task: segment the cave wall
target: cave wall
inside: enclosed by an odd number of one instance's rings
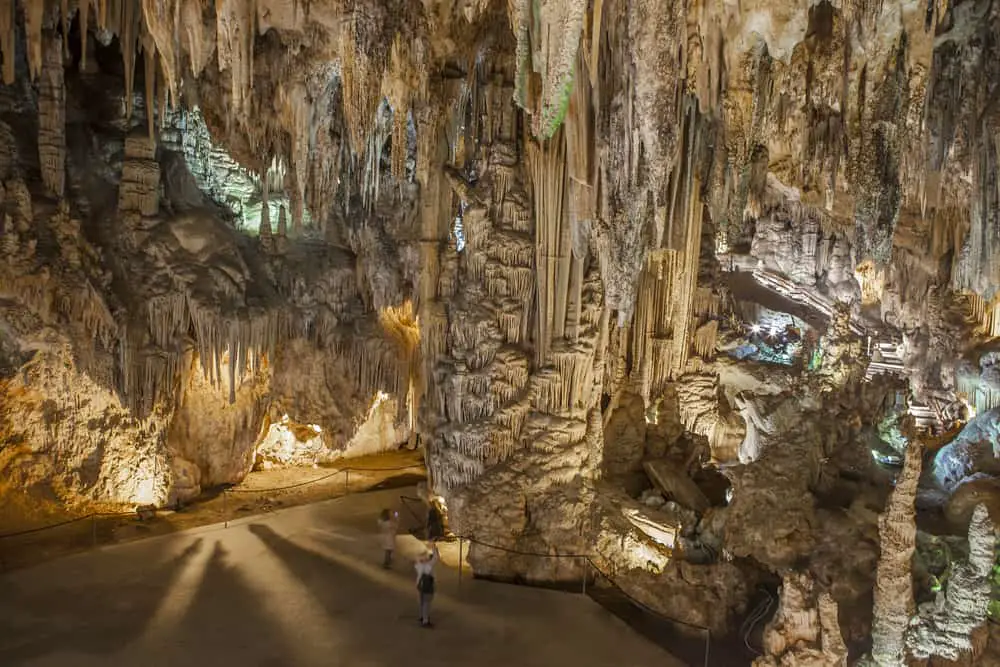
[[[155,499],[242,475],[265,417],[319,426],[329,448],[345,447],[379,390],[389,393],[425,443],[431,490],[444,498],[455,531],[517,552],[572,553],[591,549],[623,587],[657,609],[720,630],[745,609],[753,582],[801,569],[810,579],[788,577],[786,606],[824,617],[808,626],[802,654],[868,633],[863,613],[834,628],[830,600],[853,610],[872,586],[873,516],[885,506],[886,481],[873,470],[865,432],[886,417],[891,381],[863,384],[870,352],[860,332],[898,345],[911,400],[941,414],[964,398],[980,408],[994,407],[992,356],[968,349],[1000,333],[995,303],[997,254],[994,57],[1000,12],[992,2],[773,3],[529,2],[308,4],[273,1],[64,3],[31,0],[0,23],[5,86],[0,91],[3,328],[0,337],[8,400],[30,416],[4,455],[33,472],[25,487],[69,474],[75,494],[113,500],[83,460],[103,436],[72,436],[63,457],[47,437],[46,409],[68,417],[66,391],[49,383],[26,400],[31,368],[47,368],[65,384],[93,382],[105,392],[99,410],[129,424],[109,453],[110,480],[127,471],[130,447],[156,464]],[[732,288],[762,275],[806,298],[822,336],[818,369],[768,370],[719,358],[742,334],[756,299]],[[659,515],[642,506],[612,479],[639,470],[653,458],[678,476],[712,465],[732,483],[732,503]],[[578,579],[581,566],[475,546],[469,559],[479,573],[543,580]],[[860,544],[852,568],[837,568],[844,544]],[[768,650],[797,657],[779,642],[777,623]]]

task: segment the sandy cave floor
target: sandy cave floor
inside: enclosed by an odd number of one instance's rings
[[[328,467],[306,468],[280,468],[251,472],[243,482],[223,497],[220,489],[207,491],[180,512],[159,512],[154,520],[139,522],[134,514],[86,519],[44,531],[0,539],[0,573],[106,545],[128,542],[270,511],[317,502],[375,488],[412,485],[426,476],[421,451],[403,450],[339,461]],[[58,513],[43,506],[33,513],[26,511],[0,513],[0,535],[58,523],[88,513],[92,510],[82,510],[77,514]],[[130,508],[108,507],[99,509],[114,512],[126,511]],[[349,474],[330,474],[344,468],[352,468]],[[397,468],[393,470],[377,470],[381,468]],[[278,491],[269,489],[292,487]]]
[[[587,597],[541,589],[505,585],[458,577],[456,554],[449,548],[439,569],[433,631],[419,628],[411,561],[422,544],[406,532],[415,522],[405,521],[397,542],[397,563],[392,571],[382,570],[374,523],[380,507],[400,506],[400,495],[413,495],[412,488],[376,491],[234,520],[227,529],[220,524],[102,548],[0,576],[0,663],[6,667],[210,665],[362,667],[442,665],[620,667],[679,667],[683,664],[643,638]]]

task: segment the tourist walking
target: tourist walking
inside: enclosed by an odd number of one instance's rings
[[[423,552],[415,564],[417,588],[419,596],[420,623],[422,627],[428,628],[432,627],[430,616],[431,603],[435,592],[435,585],[434,568],[440,556],[436,543],[430,542],[430,547]]]
[[[378,522],[379,535],[380,543],[384,553],[383,564],[383,568],[387,569],[391,569],[396,537],[398,530],[398,512],[392,512],[388,509],[383,509],[380,515]]]

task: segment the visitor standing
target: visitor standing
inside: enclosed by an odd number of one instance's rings
[[[430,542],[430,547],[422,553],[415,565],[417,577],[417,588],[419,595],[420,623],[422,627],[428,628],[432,627],[430,616],[431,603],[435,592],[435,586],[434,567],[438,561],[440,556],[436,543]]]
[[[427,524],[427,539],[431,541],[435,541],[444,537],[444,522],[442,512],[432,500],[428,511]]]
[[[383,509],[380,515],[378,522],[380,541],[384,553],[383,566],[386,569],[390,569],[392,565],[392,560],[395,547],[395,541],[398,530],[398,512],[392,512],[388,509]]]

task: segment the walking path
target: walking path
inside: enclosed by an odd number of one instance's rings
[[[231,522],[100,549],[0,576],[0,664],[9,667],[132,667],[237,665],[251,667],[361,667],[455,665],[467,666],[679,667],[683,664],[640,636],[588,598],[565,593],[458,578],[453,550],[446,551],[439,569],[433,631],[419,628],[412,560],[422,544],[407,534],[399,536],[395,570],[381,569],[374,522],[381,507],[398,505],[399,490],[356,495]]]

